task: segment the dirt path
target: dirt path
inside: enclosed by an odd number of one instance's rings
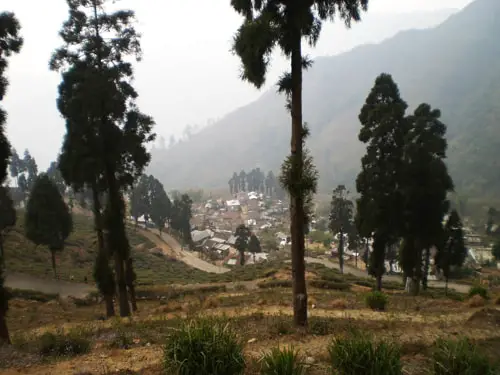
[[[13,289],[32,290],[44,293],[54,294],[58,294],[62,297],[74,296],[72,297],[82,298],[95,289],[92,285],[70,282],[59,280],[44,279],[25,274],[11,273],[6,273],[6,286]]]
[[[139,228],[142,235],[143,235],[152,241],[163,251],[165,255],[172,256],[192,267],[206,272],[219,274],[229,272],[230,270],[224,267],[214,265],[195,256],[192,252],[182,249],[181,245],[171,236],[169,234],[162,232],[160,237],[159,231],[155,229],[145,229]]]
[[[338,269],[339,267],[338,263],[335,263],[325,259],[317,258],[306,257],[305,262],[321,264],[329,268],[334,269]],[[346,273],[350,273],[357,277],[372,278],[366,272],[353,267],[352,266],[344,265],[344,270]],[[456,291],[460,293],[468,293],[470,286],[456,283],[448,283],[448,288]],[[437,281],[429,280],[428,283],[429,287],[440,288],[445,288],[445,283],[441,281]],[[392,275],[384,275],[383,280],[393,281],[397,282],[401,282],[401,277]]]

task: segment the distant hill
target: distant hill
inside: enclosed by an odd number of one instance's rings
[[[476,0],[463,10],[453,15],[440,25],[431,29],[405,31],[379,44],[361,46],[338,56],[317,58],[313,67],[304,76],[304,120],[310,124],[311,136],[308,143],[320,172],[320,187],[326,190],[339,183],[351,185],[359,169],[359,160],[364,148],[357,138],[359,126],[357,115],[376,76],[382,72],[391,73],[399,85],[404,98],[412,108],[425,101],[442,110],[443,120],[449,127],[449,166],[459,190],[475,194],[491,193],[500,186],[500,175],[497,170],[500,141],[500,44],[497,37],[500,33],[500,0]],[[204,129],[187,142],[181,143],[167,150],[155,150],[149,172],[161,179],[166,186],[174,188],[199,187],[211,188],[227,186],[227,182],[233,171],[246,170],[256,167],[277,170],[288,151],[290,132],[290,120],[284,108],[284,99],[272,90],[267,92],[258,100],[228,115],[220,121]]]

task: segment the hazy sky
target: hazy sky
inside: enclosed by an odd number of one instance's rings
[[[180,134],[187,124],[205,124],[209,118],[215,119],[257,98],[261,93],[248,84],[239,81],[239,60],[229,52],[232,36],[242,20],[231,8],[228,0],[183,0],[179,1],[121,0],[118,6],[135,10],[138,21],[137,29],[143,34],[142,45],[145,59],[136,67],[136,84],[140,97],[139,103],[142,111],[153,116],[157,123],[156,132],[168,139],[170,134]],[[45,169],[50,161],[55,159],[60,147],[65,129],[55,105],[59,74],[48,71],[48,61],[53,50],[61,44],[58,34],[61,24],[67,17],[66,0],[1,0],[0,11],[14,11],[21,22],[25,45],[20,55],[12,58],[8,72],[10,84],[4,105],[8,112],[7,132],[12,144],[20,153],[27,147],[38,162],[40,169]],[[434,11],[447,8],[461,9],[472,0],[371,0],[369,11],[361,24],[355,25],[348,31],[340,24],[325,27],[322,38],[316,49],[310,52],[311,56],[335,54],[367,42],[377,42],[403,29],[431,25],[439,21],[426,20],[427,16],[423,11]],[[274,84],[278,75],[286,66],[282,58],[278,56],[269,76],[267,87]],[[398,13],[420,12],[419,17],[411,18],[403,17]]]

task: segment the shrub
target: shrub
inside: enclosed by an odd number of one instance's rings
[[[243,345],[229,326],[220,320],[212,319],[201,319],[187,322],[182,325],[179,330],[174,331],[169,337],[164,349],[164,364],[165,374],[194,375],[235,375],[242,374],[245,368],[245,362],[243,354]]]
[[[365,300],[368,307],[372,309],[373,310],[380,311],[384,311],[387,303],[388,301],[387,295],[379,291],[375,291],[368,293]]]
[[[402,366],[400,360],[400,348],[394,344],[387,342],[375,342],[359,333],[346,338],[335,338],[329,347],[330,364],[337,375],[402,375]]]
[[[478,295],[484,298],[484,299],[488,299],[489,298],[488,294],[488,290],[484,287],[480,285],[475,285],[470,288],[469,293],[468,292],[469,297],[474,297],[472,296]]]
[[[469,299],[468,304],[469,307],[481,307],[485,305],[486,301],[483,297],[478,294],[475,295]]]
[[[491,375],[495,374],[495,369],[490,364],[486,356],[480,353],[475,345],[466,338],[455,340],[448,340],[440,339],[435,342],[435,349],[433,353],[433,371],[435,375]]]
[[[346,283],[342,282],[333,281],[327,280],[312,280],[308,283],[313,287],[320,289],[334,290],[345,291],[350,289],[350,285]]]
[[[293,347],[281,349],[279,348],[272,348],[269,352],[264,354],[259,361],[261,365],[261,375],[305,375],[306,367],[298,351],[293,350]]]
[[[37,343],[38,349],[38,353],[42,356],[74,356],[84,354],[90,351],[91,344],[89,340],[81,336],[74,334],[65,335],[63,334],[56,334],[49,332],[47,332],[40,336]]]

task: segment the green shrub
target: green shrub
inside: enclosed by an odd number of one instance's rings
[[[329,347],[330,363],[332,367],[332,372],[339,375],[402,375],[402,366],[400,360],[400,348],[394,344],[386,342],[375,342],[359,333],[346,338],[335,338]]]
[[[387,295],[379,291],[374,291],[367,294],[366,297],[365,302],[366,300],[366,305],[373,310],[380,311],[384,311],[387,303],[388,303],[388,300]]]
[[[433,354],[433,373],[436,375],[491,375],[496,374],[495,370],[486,357],[478,351],[477,347],[466,338],[453,340],[438,339],[435,344],[435,348]]]
[[[350,289],[350,285],[346,283],[342,282],[333,281],[327,280],[312,280],[309,282],[310,286],[320,289],[334,290],[345,291]]]
[[[169,336],[164,349],[164,364],[165,374],[192,375],[237,375],[242,374],[245,368],[245,362],[243,354],[243,346],[241,342],[227,324],[218,319],[201,319],[187,322]]]
[[[261,375],[304,375],[306,371],[306,367],[298,351],[295,351],[292,347],[283,349],[277,348],[272,348],[269,352],[264,354],[259,361],[261,365]]]
[[[470,288],[469,293],[468,292],[469,297],[473,297],[474,295],[478,295],[484,298],[484,299],[488,299],[489,298],[488,291],[486,288],[480,285],[475,285]]]
[[[90,340],[75,334],[70,334],[66,335],[62,334],[56,334],[49,332],[47,332],[40,336],[37,343],[38,349],[38,353],[42,356],[74,356],[89,353],[91,345]]]

